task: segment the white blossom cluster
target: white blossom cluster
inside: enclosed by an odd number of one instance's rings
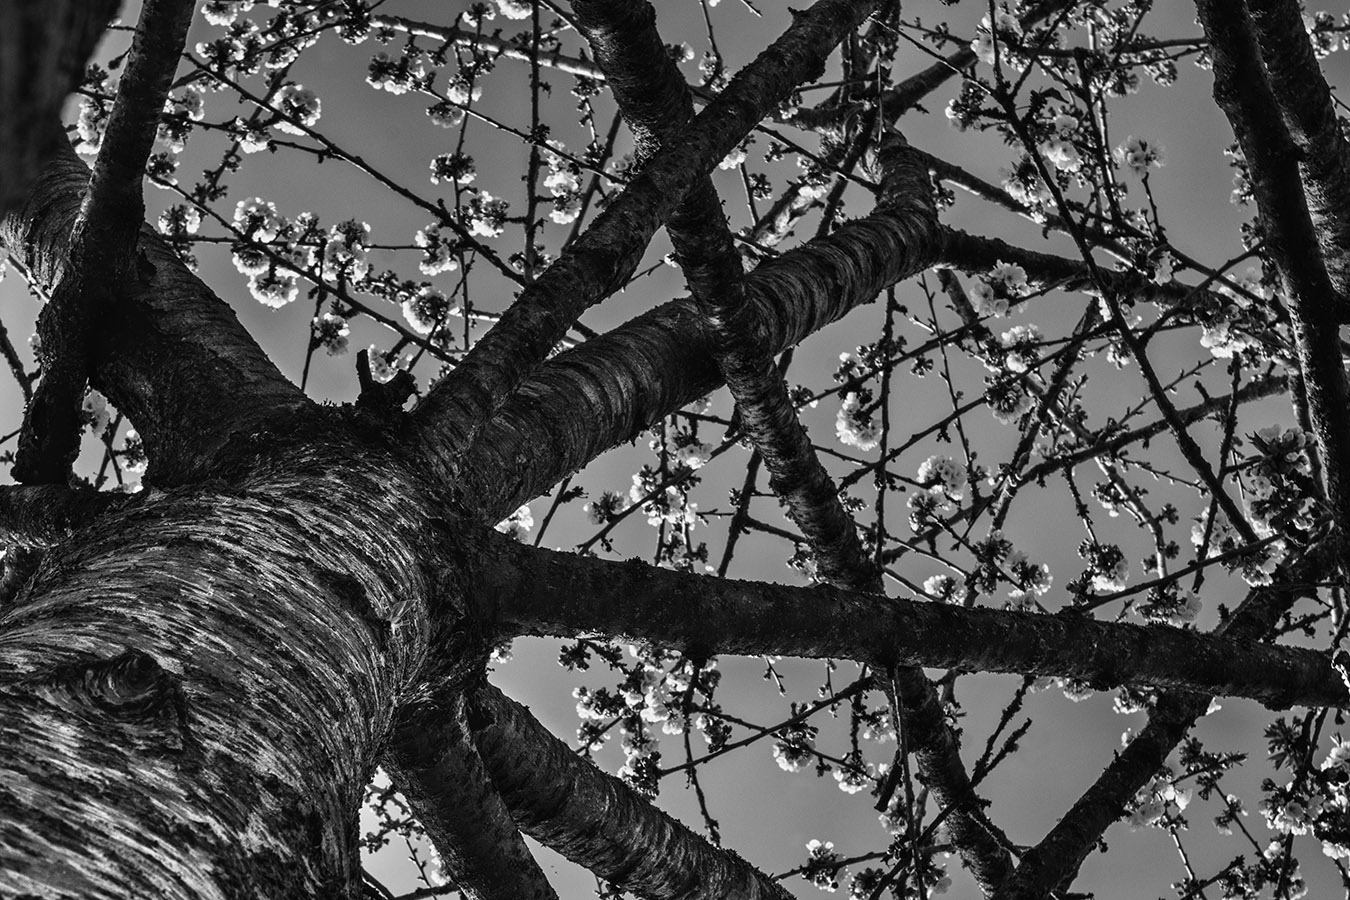
[[[314,343],[324,348],[328,355],[337,356],[347,353],[350,330],[346,319],[331,312],[325,312],[311,320],[311,329]]]
[[[420,52],[404,52],[396,59],[389,54],[382,51],[374,54],[368,66],[367,83],[373,87],[395,95],[400,95],[406,93],[422,82],[427,73],[424,59]]]
[[[158,216],[157,224],[159,232],[172,239],[184,239],[188,236],[198,232],[201,222],[201,214],[197,208],[181,204],[176,204],[168,207]]]
[[[240,14],[251,11],[255,4],[250,0],[208,0],[200,7],[203,16],[209,24],[225,27],[233,24]]]
[[[861,393],[851,391],[845,393],[839,410],[836,417],[836,434],[841,443],[855,447],[864,452],[876,449],[880,442],[880,428],[869,410],[865,408]]]
[[[1011,55],[1007,47],[1007,41],[1020,42],[1023,32],[1020,24],[1016,16],[1005,9],[996,13],[992,22],[989,15],[985,15],[977,29],[977,35],[969,47],[979,60],[989,65],[995,64],[997,53],[1004,65],[1009,64]]]
[[[505,519],[495,525],[497,531],[519,540],[532,529],[535,523],[530,507],[526,504],[521,506],[514,511]]]
[[[1350,844],[1345,837],[1345,829],[1336,825],[1350,815],[1350,741],[1338,739],[1320,767],[1323,776],[1313,779],[1301,779],[1270,791],[1259,807],[1270,829],[1286,836],[1311,834],[1321,841],[1323,854],[1335,860],[1350,860]]]
[[[1115,149],[1114,154],[1116,161],[1130,170],[1135,176],[1142,177],[1146,175],[1150,166],[1161,168],[1165,163],[1164,148],[1160,145],[1130,134],[1124,143]]]
[[[772,754],[775,761],[780,768],[788,772],[798,772],[815,760],[815,736],[818,730],[813,726],[801,722],[779,730],[776,734],[776,739],[772,748]]]
[[[1196,592],[1179,587],[1173,582],[1150,595],[1150,602],[1140,607],[1138,611],[1148,621],[1166,623],[1178,628],[1195,621],[1203,605],[1201,598]]]
[[[1046,159],[1060,171],[1077,172],[1082,166],[1081,156],[1072,140],[1079,128],[1080,123],[1077,117],[1066,112],[1054,115],[1050,122],[1050,135],[1041,148]]]
[[[430,335],[439,328],[444,328],[449,317],[460,313],[460,308],[443,293],[428,285],[423,285],[417,291],[406,296],[401,305],[404,318],[412,330],[423,336]]]
[[[1238,567],[1245,582],[1252,586],[1270,585],[1275,569],[1286,559],[1288,548],[1284,540],[1278,538],[1232,561],[1230,567]],[[1218,509],[1215,513],[1209,536],[1208,549],[1202,558],[1207,559],[1235,550],[1243,544],[1241,537],[1222,511]],[[1205,546],[1206,520],[1203,516],[1192,525],[1191,540],[1198,552]],[[1273,531],[1266,525],[1258,521],[1253,523],[1253,530],[1258,538],[1271,538]]]
[[[1128,806],[1129,811],[1128,822],[1131,829],[1135,830],[1160,823],[1168,812],[1170,806],[1175,807],[1178,812],[1185,810],[1192,798],[1192,792],[1188,789],[1177,787],[1171,771],[1165,767],[1161,773],[1155,776],[1137,792]]]
[[[1038,222],[1044,222],[1046,217],[1046,206],[1053,198],[1053,194],[1042,178],[1033,160],[1025,156],[1011,169],[1001,170],[1003,189],[1016,201],[1026,207],[1032,219]]]
[[[347,220],[332,227],[325,243],[322,256],[325,276],[350,284],[361,282],[370,271],[366,255],[369,242],[370,227],[365,223],[354,220]]]
[[[999,379],[990,384],[986,392],[986,402],[996,420],[1005,425],[1015,425],[1034,405],[1034,399],[1025,387],[1017,380]]]
[[[935,516],[951,512],[964,497],[969,483],[965,467],[944,455],[932,455],[921,464],[917,473],[918,484],[926,490],[911,494],[908,501],[911,528],[917,533],[933,522]]]
[[[419,269],[424,275],[433,276],[453,271],[459,267],[456,255],[458,248],[456,242],[442,235],[440,227],[434,223],[416,231],[414,238],[415,245],[422,249],[423,255],[419,262]]]
[[[464,212],[464,217],[471,233],[477,236],[492,238],[498,237],[504,232],[508,211],[507,202],[495,197],[488,191],[480,189],[467,203]]]
[[[642,789],[649,787],[649,768],[659,757],[660,735],[681,735],[691,728],[702,734],[706,741],[712,742],[715,723],[702,709],[709,696],[708,683],[715,683],[719,676],[715,658],[697,667],[679,654],[644,645],[629,645],[628,652],[634,662],[614,696],[606,689],[595,691],[581,685],[573,690],[578,717],[584,721],[597,722],[618,718],[624,762],[618,772],[619,776]],[[684,712],[687,707],[696,707],[691,715]]]
[[[633,475],[629,496],[633,504],[641,503],[648,524],[655,527],[665,524],[677,529],[693,529],[697,524],[697,504],[689,500],[686,493],[673,484],[658,492],[658,474],[645,466],[641,471]]]
[[[1009,314],[1030,290],[1025,270],[1021,266],[999,260],[987,274],[973,278],[968,291],[969,298],[977,314],[984,316],[1002,317]]]
[[[276,121],[275,126],[278,130],[292,134],[301,135],[305,133],[304,128],[313,127],[319,120],[321,113],[321,101],[313,91],[293,82],[288,82],[278,89],[273,99],[273,104],[283,116]]]
[[[571,224],[581,215],[581,168],[573,161],[564,157],[554,149],[544,148],[543,159],[547,166],[548,172],[543,180],[544,187],[549,190],[552,198],[553,208],[550,213],[551,220],[558,224]],[[561,145],[554,143],[555,149],[561,149]]]
[[[1009,372],[1018,374],[1025,373],[1036,360],[1037,348],[1042,341],[1042,335],[1038,327],[1033,323],[1017,325],[1002,333],[999,343],[1005,352],[1004,365]]]
[[[393,379],[399,371],[407,370],[411,364],[411,359],[405,356],[401,356],[391,362],[391,354],[378,350],[376,346],[372,344],[368,349],[368,356],[372,379],[379,383],[387,383]]]
[[[1047,564],[1041,563],[1032,563],[1023,551],[1013,549],[1009,551],[1003,561],[1004,569],[1012,578],[1016,588],[1008,594],[1011,607],[1015,609],[1035,609],[1034,598],[1043,596],[1048,593],[1053,584],[1053,577]]]
[[[968,596],[968,591],[962,582],[957,581],[954,577],[944,574],[938,574],[930,577],[923,582],[923,591],[929,596],[940,601],[963,606]]]

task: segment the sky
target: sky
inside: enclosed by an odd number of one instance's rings
[[[1146,82],[1138,94],[1113,102],[1112,134],[1145,136],[1165,147],[1166,165],[1152,177],[1170,236],[1189,255],[1216,264],[1238,254],[1244,212],[1230,204],[1231,172],[1223,155],[1232,135],[1210,96],[1211,74],[1182,61],[1178,84],[1164,90]],[[880,848],[887,839],[865,794],[849,798],[829,778],[779,770],[764,741],[709,765],[701,778],[726,843],[769,873],[801,865],[807,840],[831,840],[845,856]],[[1126,727],[1141,728],[1143,717],[1113,714],[1109,694],[1074,703],[1053,689],[1031,695],[1026,710],[1036,723],[1016,752],[981,789],[992,802],[992,816],[1019,844],[1037,841],[1109,761]],[[424,114],[425,99],[373,90],[364,80],[374,41],[353,48],[329,35],[308,51],[289,76],[322,97],[321,132],[427,198],[444,194],[426,181],[430,157],[451,150],[458,132],[436,129]],[[427,217],[350,166],[284,150],[247,156],[219,210],[228,218],[236,200],[266,197],[287,217],[311,210],[329,224],[353,217],[369,224],[373,242],[407,247]],[[1165,832],[1115,826],[1107,835],[1112,853],[1090,855],[1078,883],[1104,899],[1163,895],[1185,874]],[[277,311],[255,302],[224,251],[206,245],[198,250],[203,279],[232,304],[251,333],[290,378],[301,378],[313,303],[304,297]],[[556,734],[569,740],[578,726],[571,691],[579,679],[558,668],[554,641],[520,640],[511,661],[497,666],[492,681],[530,708]],[[1082,568],[1073,551],[1083,536],[1061,485],[1051,485],[1035,502],[1017,504],[1004,530],[1031,559],[1048,563],[1060,587]],[[778,665],[790,692],[781,697],[758,660],[724,660],[722,701],[729,712],[765,724],[785,718],[789,699],[812,701],[825,673],[821,662],[787,661]],[[901,125],[910,143],[996,182],[1010,155],[995,137],[956,132],[940,112],[959,87],[955,81],[931,97],[928,116],[908,116]],[[1259,760],[1234,775],[1231,788],[1255,805],[1255,782],[1266,773],[1259,734],[1269,715],[1249,702],[1228,700],[1196,730],[1213,749],[1244,750]],[[708,9],[731,70],[749,61],[788,21],[785,4],[758,0],[762,18],[738,0],[724,0]],[[879,337],[880,307],[874,305],[806,342],[794,359],[790,381],[826,387],[840,354]],[[468,134],[482,186],[519,208],[527,149],[516,139],[474,122]],[[1072,255],[1067,239],[1043,237],[1036,225],[959,193],[945,223],[1033,248]],[[356,398],[355,349],[392,343],[386,328],[354,321],[348,355],[315,354],[307,386],[312,396],[342,403]],[[1000,676],[968,676],[960,684],[967,764],[972,761],[1018,680]],[[582,319],[600,331],[684,292],[675,269],[661,266]],[[482,109],[517,128],[529,126],[528,66],[504,59],[486,82]],[[916,431],[947,413],[949,400],[938,378],[898,380],[892,410],[899,432]],[[626,493],[633,473],[650,455],[641,441],[604,455],[579,478],[591,498],[604,489]],[[1098,363],[1084,404],[1104,418],[1138,402],[1144,390],[1135,370],[1114,374]],[[783,564],[791,548],[761,536],[749,536],[730,575],[802,584]],[[703,6],[692,0],[659,3],[658,23],[666,40],[707,49]],[[726,510],[726,490],[741,481],[748,454],[738,447],[706,469],[696,498],[702,511]],[[1036,300],[1022,318],[993,323],[993,327],[1034,320],[1050,335],[1067,333],[1082,310],[1083,297],[1056,293]],[[0,284],[0,319],[21,345],[39,308],[13,272]],[[558,140],[582,146],[567,77],[556,74],[543,113]],[[1187,845],[1202,872],[1212,871],[1241,850],[1235,843],[1214,840],[1203,809],[1195,814]],[[978,409],[968,417],[971,438],[986,465],[1007,456],[1017,436]],[[937,3],[905,3],[905,15],[930,24],[947,18],[956,34],[970,35],[984,8],[969,1],[949,9]],[[538,858],[565,900],[591,896],[593,878],[546,850]],[[1153,358],[1161,373],[1178,371],[1202,353],[1194,331],[1156,341]],[[1189,4],[1159,4],[1144,30],[1159,37],[1199,34]],[[593,532],[578,502],[562,509],[542,543],[565,550]],[[389,0],[382,13],[446,22],[466,4]],[[217,137],[197,134],[181,157],[184,184],[220,157]],[[636,515],[617,536],[613,557],[651,556],[653,533]],[[694,796],[674,776],[663,785],[661,805],[699,829]],[[1302,853],[1312,896],[1329,896],[1335,875],[1312,843]],[[835,400],[802,414],[817,441],[845,451],[834,439]],[[1217,577],[1208,584],[1201,627],[1213,627],[1215,601],[1240,599],[1241,582]],[[473,300],[481,309],[500,310],[512,299],[509,284],[479,277]],[[746,219],[737,173],[717,172],[714,179],[737,226]],[[0,382],[0,433],[19,427],[23,403],[12,383]],[[395,891],[413,886],[397,851],[372,867]],[[413,252],[376,250],[370,260],[418,278]],[[928,454],[952,451],[929,439],[906,453],[896,468],[910,477]],[[1252,411],[1242,427],[1290,420],[1286,404],[1273,400]],[[1184,520],[1200,511],[1195,495],[1158,483],[1155,498],[1176,498]],[[823,720],[819,748],[842,754],[844,725]],[[907,556],[902,573],[915,582],[943,570],[931,561]],[[1157,441],[1148,457],[1167,469],[1184,467],[1171,442]],[[927,55],[905,46],[894,69],[902,76],[929,64]],[[899,301],[921,316],[927,300],[912,280],[899,288]],[[725,525],[715,518],[698,530],[718,558]],[[1344,83],[1350,72],[1344,52],[1324,61],[1329,80]],[[1139,545],[1132,528],[1097,513],[1102,530]],[[952,897],[973,896],[976,888],[953,861]],[[980,367],[953,363],[967,391],[980,383]],[[226,96],[208,99],[209,122],[233,114]],[[1193,434],[1212,455],[1219,445],[1216,429],[1198,426]],[[147,189],[151,215],[175,199],[169,192]],[[850,192],[846,210],[859,216],[871,207],[862,192]],[[198,17],[188,45],[220,33]],[[915,344],[926,336],[919,325],[903,320],[899,332]],[[904,504],[896,502],[889,528],[904,534]],[[599,757],[612,772],[623,759],[611,745]],[[796,878],[787,884],[799,896],[812,897],[817,890]],[[724,416],[731,408],[724,391],[713,397],[713,412]],[[97,466],[98,448],[87,437],[83,466]],[[660,235],[646,257],[653,264],[669,249]],[[1247,827],[1264,840],[1266,827],[1253,808]],[[794,170],[785,162],[767,168],[781,184]],[[680,758],[679,740],[666,737],[666,762]],[[506,253],[520,246],[517,228],[502,239]],[[761,500],[756,513],[781,523],[771,505]],[[540,498],[530,504],[537,523],[549,505]],[[417,371],[423,388],[433,372],[425,363]],[[750,154],[753,162],[767,144],[761,135]],[[1225,389],[1220,366],[1208,386]],[[605,683],[602,673],[581,679],[594,687]],[[449,288],[458,272],[432,279]],[[223,229],[207,222],[201,234],[220,235]],[[808,220],[793,241],[809,235],[815,224]],[[500,17],[492,27],[517,28]],[[831,459],[836,475],[848,468]]]

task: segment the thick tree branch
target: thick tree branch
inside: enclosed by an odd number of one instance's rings
[[[678,648],[697,658],[720,654],[849,659],[878,666],[902,665],[1075,679],[1105,689],[1126,684],[1253,699],[1273,707],[1350,705],[1350,696],[1325,652],[1259,643],[1242,630],[1215,635],[1158,625],[1103,622],[1073,613],[1051,615],[888,598],[826,586],[798,587],[706,577],[657,568],[637,561],[615,562],[523,546],[494,536],[483,550],[477,593],[491,609],[501,636],[528,634],[567,637],[602,634]]]
[[[1301,152],[1297,158],[1309,215],[1328,275],[1343,300],[1350,297],[1350,147],[1343,136],[1329,86],[1315,56],[1299,4],[1290,0],[1248,0],[1256,37],[1273,96],[1280,109],[1291,139]]]
[[[549,270],[522,293],[453,373],[434,388],[414,412],[414,420],[431,463],[445,475],[459,471],[459,458],[496,409],[514,393],[525,377],[538,367],[582,311],[622,286],[634,270],[653,234],[697,180],[711,170],[736,144],[796,86],[819,75],[832,48],[868,14],[877,0],[820,0],[808,10],[797,15],[792,26],[736,77],[682,134],[680,140],[662,151]]]
[[[0,219],[21,199],[31,181],[66,142],[60,123],[61,109],[66,97],[82,78],[87,62],[110,20],[120,5],[119,0],[10,0],[0,4]]]
[[[52,485],[32,486],[7,485],[0,488],[0,548],[45,548],[57,543],[104,512],[122,505],[131,499],[131,495]]]
[[[635,790],[578,755],[541,725],[526,709],[487,684],[475,694],[473,702],[480,714],[475,718],[475,742],[496,788],[526,833],[604,879],[650,900],[790,900],[791,895],[781,886],[731,851],[720,849],[659,809]]]
[[[542,367],[489,424],[466,458],[465,499],[475,502],[483,522],[494,521],[610,447],[632,437],[664,415],[711,392],[722,383],[692,300],[674,300],[570,351],[559,354]],[[920,206],[880,210],[761,265],[744,279],[748,302],[754,305],[764,345],[776,354],[876,297],[880,291],[942,260],[945,236]]]
[[[459,889],[472,900],[556,900],[556,894],[526,845],[472,740],[470,713],[462,694],[451,699],[448,708],[433,708],[432,704],[415,703],[401,711],[387,763],[390,776],[409,801],[413,811],[449,867]]]
[[[808,542],[825,580],[859,590],[882,590],[875,567],[864,559],[855,524],[840,502],[836,486],[814,451],[761,334],[754,305],[747,301],[744,272],[712,181],[706,175],[698,181],[671,216],[666,228],[703,320],[718,368],[732,392],[746,433],[770,470],[770,483]],[[654,155],[662,144],[673,142],[693,114],[692,97],[655,28],[655,11],[648,3],[631,0],[573,0],[577,20],[607,76],[622,114],[633,130],[640,160]],[[908,204],[918,208],[931,193],[926,171],[900,146],[888,155],[882,205]]]
[[[1350,393],[1342,362],[1339,335],[1339,311],[1347,301],[1333,286],[1319,249],[1319,239],[1332,236],[1326,228],[1317,229],[1311,220],[1297,161],[1300,152],[1281,123],[1281,109],[1263,72],[1261,54],[1246,10],[1211,0],[1197,0],[1197,10],[1208,39],[1214,64],[1214,97],[1230,122],[1246,160],[1268,250],[1281,275],[1291,300],[1290,311],[1310,417],[1324,467],[1327,494],[1335,520],[1343,530],[1350,521],[1350,474],[1345,468],[1350,459]],[[1350,543],[1342,533],[1342,568],[1350,572]],[[1305,127],[1309,124],[1301,114],[1290,112]],[[1271,13],[1270,24],[1274,28],[1278,17]]]
[[[466,459],[465,496],[480,508],[481,521],[494,522],[616,444],[629,440],[662,416],[713,391],[723,384],[693,301],[679,298],[549,360],[493,419]],[[777,354],[874,298],[883,290],[933,265],[945,264],[967,271],[988,271],[999,259],[1021,263],[1038,287],[1082,288],[1087,277],[1081,262],[938,226],[921,208],[893,207],[847,223],[832,234],[795,248],[763,264],[745,277],[745,287],[767,347]],[[1142,299],[1179,300],[1195,289],[1179,283],[1159,286],[1122,275],[1113,285]]]
[[[13,471],[16,480],[32,483],[66,484],[79,449],[81,401],[90,372],[90,344],[112,305],[111,293],[133,274],[137,238],[145,216],[142,188],[145,167],[192,16],[193,0],[145,0],[87,190],[70,239],[70,262],[39,319],[41,378],[28,405]]]
[[[238,321],[233,311],[192,273],[151,228],[141,230],[137,267],[113,293],[112,305],[91,349],[93,384],[130,418],[145,442],[151,461],[150,478],[162,484],[184,480],[203,466],[231,437],[262,429],[267,422],[280,422],[311,406],[303,394],[280,373]],[[26,199],[0,223],[0,244],[18,257],[36,288],[49,292],[70,266],[70,235],[90,173],[68,145],[34,182]]]

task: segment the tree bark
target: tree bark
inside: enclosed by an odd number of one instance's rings
[[[151,490],[94,520],[48,553],[29,585],[0,614],[0,806],[9,825],[0,830],[0,895],[87,898],[358,897],[361,883],[355,813],[387,733],[396,703],[418,665],[427,633],[425,597],[457,595],[435,570],[421,566],[441,532],[406,465],[357,433],[336,413],[326,413],[288,443],[259,445],[246,476],[190,488]]]

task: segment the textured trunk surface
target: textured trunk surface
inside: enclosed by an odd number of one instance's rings
[[[388,730],[401,688],[425,651],[428,587],[445,583],[418,563],[438,533],[403,469],[333,421],[330,436],[289,447],[244,448],[242,476],[193,488],[147,491],[51,549],[31,582],[0,615],[0,897],[278,898],[358,896],[360,881],[355,811]]]

